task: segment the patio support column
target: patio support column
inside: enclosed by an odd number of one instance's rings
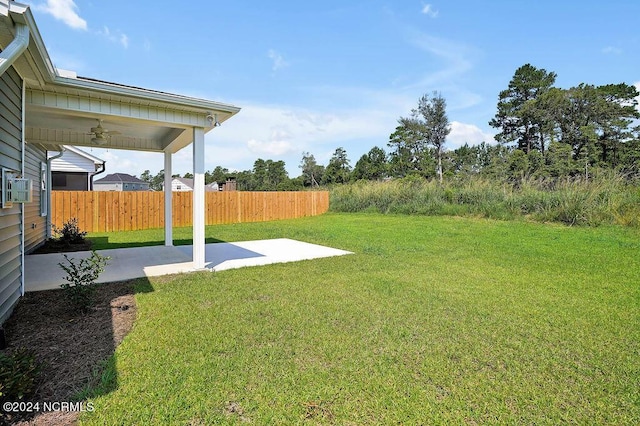
[[[205,209],[204,162],[204,129],[195,127],[193,130],[193,174],[194,178],[193,197],[193,267],[196,269],[204,269],[205,265]]]
[[[165,246],[173,246],[172,219],[172,155],[170,151],[164,151],[164,215],[165,219],[164,225],[165,231]]]

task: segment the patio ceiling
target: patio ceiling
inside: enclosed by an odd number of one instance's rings
[[[27,87],[25,95],[26,119],[25,137],[28,142],[48,146],[69,145],[173,153],[192,143],[193,135],[190,129],[197,127],[203,128],[205,133],[213,129],[215,121],[222,123],[240,110],[236,107],[215,102],[165,93],[73,76],[69,77],[56,76],[54,82],[38,87]],[[97,145],[92,142],[91,128],[97,126],[98,120],[102,120],[102,126],[110,132],[117,132],[108,137],[104,144]]]

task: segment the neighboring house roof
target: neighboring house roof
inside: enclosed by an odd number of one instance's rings
[[[194,185],[193,178],[187,178],[177,177],[172,179],[172,183],[174,184],[178,184],[183,185],[188,188],[192,190]],[[216,182],[212,182],[212,183],[205,185],[205,191],[217,191],[219,190],[219,186]]]
[[[192,189],[194,184],[192,178],[185,178],[177,177],[172,179],[174,180],[172,181],[177,181],[186,186]]]
[[[148,183],[134,176],[124,173],[114,173],[108,175],[101,179],[94,181],[94,186],[95,184],[128,183],[139,183],[148,184]]]
[[[86,152],[72,146],[65,145],[61,147],[64,149],[61,156],[55,152],[48,152],[48,158],[56,157],[51,162],[51,171],[68,172],[77,172],[94,173],[100,170],[104,170],[105,161]]]

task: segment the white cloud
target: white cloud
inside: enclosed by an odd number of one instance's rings
[[[87,30],[87,22],[79,16],[76,11],[78,8],[74,1],[75,0],[47,0],[45,4],[36,6],[34,7],[35,9],[51,15],[56,19],[61,21],[70,27],[74,29]]]
[[[620,48],[612,46],[608,46],[602,49],[602,51],[603,54],[612,54],[619,55],[623,53],[623,50]]]
[[[289,66],[289,64],[280,53],[272,49],[270,49],[267,54],[268,56],[272,61],[272,69],[273,71],[277,71],[285,68]]]
[[[445,39],[414,31],[410,41],[413,45],[422,50],[427,52],[443,61],[443,68],[438,71],[429,74],[419,81],[417,84],[425,86],[434,85],[440,85],[451,80],[472,69],[472,63],[470,58],[476,54],[472,49],[465,45]]]
[[[271,156],[282,156],[282,155],[298,151],[292,144],[291,142],[283,140],[264,141],[260,141],[252,139],[247,142],[247,145],[250,151],[255,154]]]
[[[429,4],[424,4],[421,13],[426,15],[432,18],[436,18],[437,17],[439,13],[438,11],[434,9],[433,5]]]
[[[117,43],[123,46],[125,49],[128,48],[129,43],[129,39],[127,35],[119,30],[117,30],[113,34],[110,28],[105,25],[102,30],[98,31],[97,30],[97,34],[103,36],[108,40],[114,43]]]
[[[493,135],[482,131],[477,125],[463,123],[456,121],[451,121],[451,131],[448,136],[446,145],[448,149],[453,150],[462,146],[466,143],[470,145],[478,145],[483,142],[490,143],[495,143]]]
[[[119,39],[121,44],[122,44],[125,49],[128,48],[129,40],[128,41],[128,36],[125,34],[121,34]]]
[[[390,109],[391,102],[381,100],[365,108],[353,107],[337,110],[308,109],[288,105],[267,105],[248,102],[234,102],[243,107],[239,114],[207,134],[207,146],[212,146],[216,153],[212,155],[214,163],[205,165],[208,169],[220,165],[229,169],[244,170],[250,168],[254,161],[259,158],[285,161],[288,170],[291,176],[299,176],[298,166],[303,152],[308,151],[315,155],[318,161],[324,161],[321,154],[327,152],[331,152],[341,145],[347,149],[349,158],[356,159],[375,145],[384,147],[390,134],[396,126],[397,112]]]

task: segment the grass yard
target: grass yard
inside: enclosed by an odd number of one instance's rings
[[[355,255],[210,273],[199,273],[137,281],[138,320],[109,363],[104,389],[96,389],[95,410],[80,417],[86,424],[297,424],[480,424],[484,423],[533,424],[639,424],[640,418],[640,236],[638,231],[613,227],[585,228],[464,218],[400,216],[371,214],[328,214],[318,217],[287,221],[207,227],[208,238],[229,241],[287,237],[353,251]],[[105,244],[131,244],[142,236],[133,232],[109,236]],[[162,230],[147,234],[147,241],[162,241]]]

